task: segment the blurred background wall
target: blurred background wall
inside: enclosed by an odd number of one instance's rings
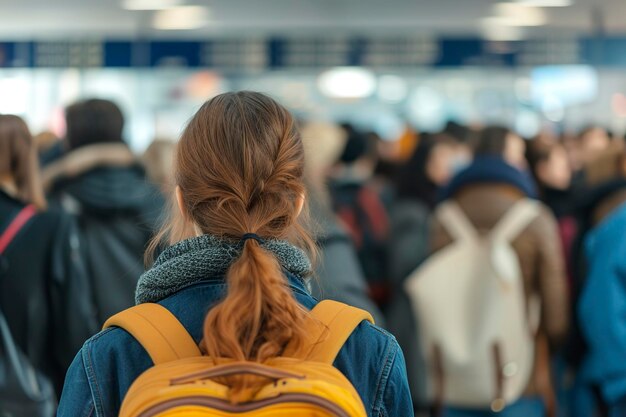
[[[376,130],[384,139],[395,140],[408,122],[421,131],[438,131],[449,119],[467,124],[506,123],[528,138],[543,129],[557,133],[579,129],[590,123],[603,125],[622,136],[626,130],[626,18],[625,0],[530,0],[501,2],[486,0],[273,0],[255,1],[233,0],[56,0],[0,1],[0,113],[14,113],[25,117],[35,132],[49,130],[61,137],[64,132],[62,108],[78,98],[94,96],[113,99],[121,104],[128,120],[126,136],[134,150],[143,151],[154,138],[174,139],[195,109],[209,97],[226,90],[253,89],[272,94],[303,119],[349,120],[361,127]]]

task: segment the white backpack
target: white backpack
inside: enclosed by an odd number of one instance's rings
[[[529,199],[524,199],[514,205],[489,233],[481,235],[470,222],[458,205],[452,201],[444,204],[435,212],[439,221],[455,241],[434,254],[408,278],[405,288],[410,299],[419,328],[419,334],[425,360],[429,367],[429,398],[437,403],[465,407],[500,410],[520,397],[527,386],[534,364],[534,337],[539,321],[539,303],[537,297],[531,297],[531,302],[527,304],[519,258],[510,243],[539,215],[539,204]]]

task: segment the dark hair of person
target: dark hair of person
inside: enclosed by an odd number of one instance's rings
[[[124,126],[124,117],[119,107],[111,101],[100,99],[90,99],[78,102],[68,107],[65,112],[67,133],[66,138],[70,149],[75,149],[84,146],[99,143],[119,143],[123,142],[122,134]]]
[[[454,144],[454,140],[446,136],[423,133],[420,141],[418,145],[410,159],[396,170],[397,197],[401,199],[407,199],[418,200],[432,208],[437,204],[437,198],[438,186],[428,177],[427,168],[428,162],[431,155],[436,146],[443,145],[450,145]]]
[[[357,130],[351,125],[345,123],[340,126],[346,131],[347,139],[344,148],[339,158],[339,162],[347,164],[351,164],[364,157],[373,156],[375,144],[375,140],[368,135]]]
[[[556,143],[545,143],[536,139],[529,142],[529,146],[527,146],[526,153],[526,158],[533,174],[538,181],[536,173],[537,168],[539,164],[546,161],[550,159],[553,151],[560,145]]]
[[[511,132],[511,130],[505,127],[497,126],[491,126],[482,130],[476,137],[473,146],[475,156],[503,156],[506,146],[506,138]]]

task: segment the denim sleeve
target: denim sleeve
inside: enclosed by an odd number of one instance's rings
[[[82,350],[75,357],[67,373],[64,386],[57,413],[57,417],[90,417],[95,416],[94,404],[89,382],[82,358]]]
[[[407,378],[407,373],[405,361],[402,351],[398,346],[392,361],[391,369],[383,395],[383,406],[379,412],[378,417],[414,417],[414,409]]]

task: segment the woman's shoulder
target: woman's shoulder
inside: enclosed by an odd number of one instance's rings
[[[373,359],[374,365],[382,365],[382,362],[387,359],[391,360],[398,352],[400,348],[395,336],[377,325],[365,321],[359,324],[359,325],[348,339],[343,349],[356,356],[364,356]]]
[[[139,375],[152,366],[152,361],[140,344],[127,332],[119,328],[108,328],[93,336],[85,342],[71,366],[69,370],[64,389],[63,397],[90,398],[93,402],[93,407],[98,410],[98,415],[117,415],[122,399],[132,383]],[[73,376],[77,381],[69,381]],[[78,381],[80,376],[84,381]],[[62,398],[61,405],[65,404]]]
[[[401,349],[394,336],[383,329],[368,322],[362,322],[348,339],[336,359],[334,364],[352,383],[362,399],[370,415],[378,415],[381,409],[389,408],[388,399],[389,387],[401,387],[407,385],[406,369]]]
[[[135,363],[144,361],[141,359],[149,358],[148,354],[138,341],[129,332],[117,327],[112,327],[100,331],[85,342],[81,350],[84,362],[91,362],[84,365],[89,366],[96,366],[101,363],[105,369],[113,365],[118,366],[122,362]]]

